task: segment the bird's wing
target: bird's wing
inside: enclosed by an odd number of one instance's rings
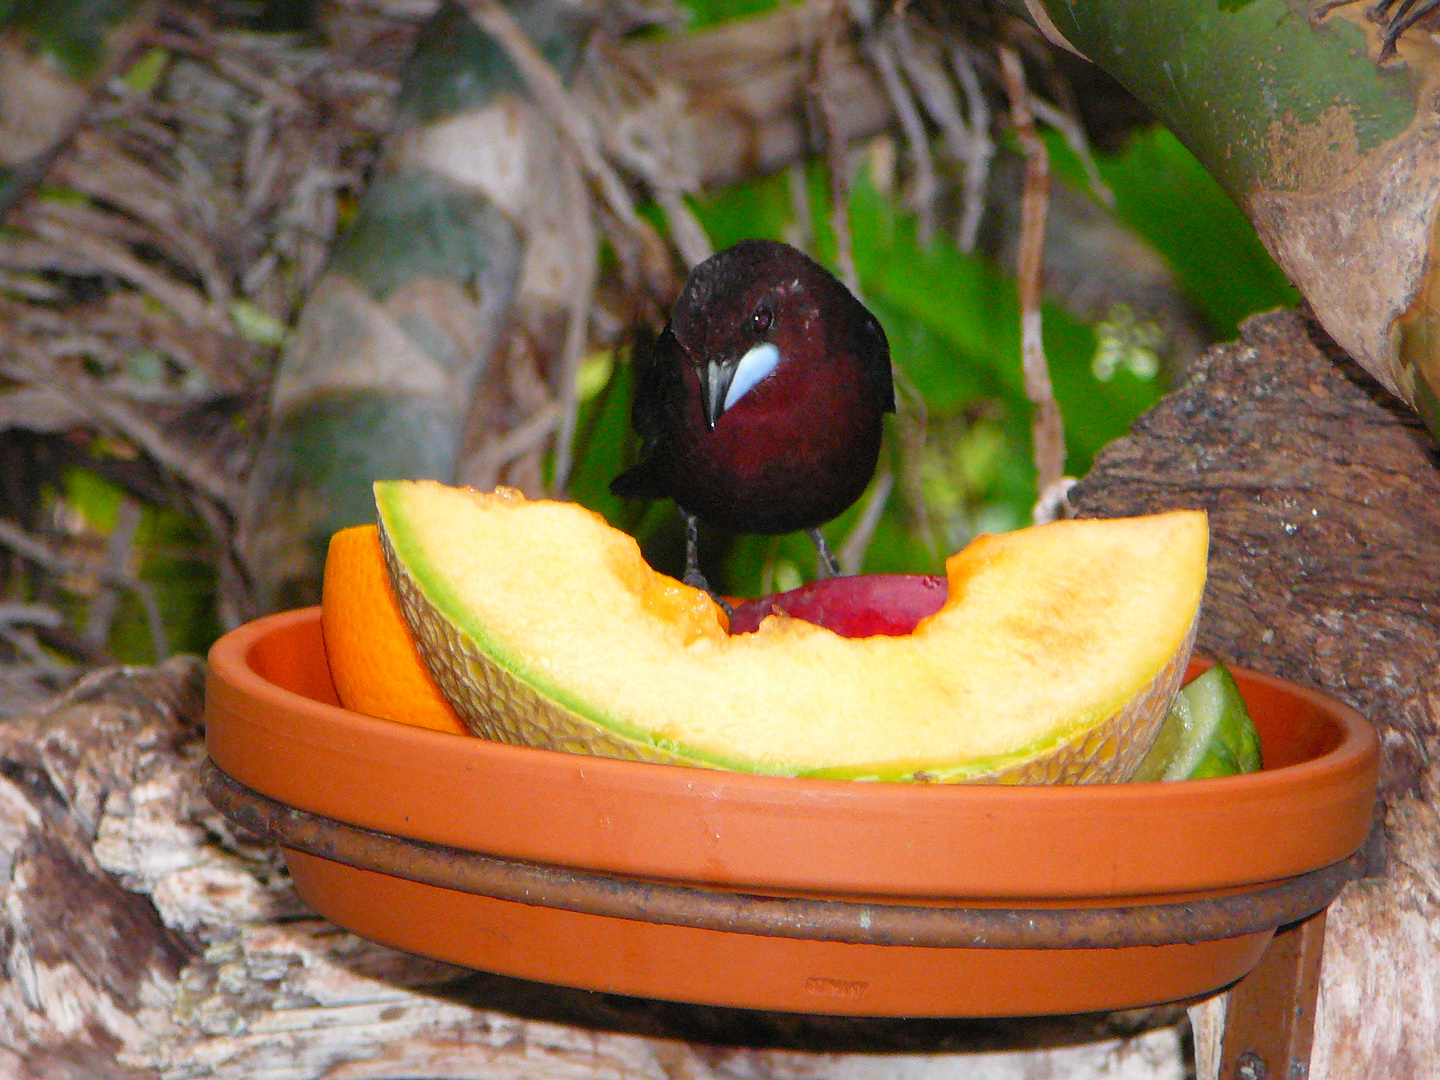
[[[635,390],[631,413],[632,426],[641,439],[643,460],[615,478],[610,485],[611,493],[624,498],[660,498],[666,495],[652,468],[652,453],[667,431],[682,422],[684,411],[684,385],[681,365],[684,361],[684,354],[668,323],[649,350],[637,350]]]
[[[867,379],[873,399],[887,412],[895,412],[895,400],[892,368],[887,338],[879,321],[869,311],[863,311],[858,332],[863,344],[858,351],[864,365]]]
[[[632,425],[642,441],[642,453],[648,455],[670,427],[683,422],[684,408],[684,385],[681,366],[685,359],[684,353],[668,322],[637,369],[635,393],[631,413]]]

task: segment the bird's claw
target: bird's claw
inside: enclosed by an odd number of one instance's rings
[[[830,548],[821,530],[817,527],[806,530],[816,547],[820,564],[824,571],[826,577],[833,578],[842,576],[842,571],[838,560]]]
[[[686,586],[705,592],[724,612],[728,618],[733,617],[734,612],[732,606],[719,594],[711,588],[703,574],[696,568],[687,568],[682,580]]]

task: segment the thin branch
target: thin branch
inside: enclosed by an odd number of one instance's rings
[[[29,213],[16,216],[39,236],[72,254],[80,256],[123,279],[170,310],[191,327],[226,333],[231,331],[228,320],[194,289],[174,281],[140,261],[126,247],[102,238],[88,229],[77,227],[64,220],[65,207],[37,204]]]
[[[150,621],[152,635],[156,634],[160,618],[158,606],[148,583],[140,581],[125,573],[117,571],[107,564],[96,567],[87,566],[56,551],[46,542],[30,534],[18,525],[5,519],[0,519],[0,544],[13,550],[23,558],[40,566],[58,577],[70,575],[79,577],[89,576],[105,585],[127,591],[136,596]],[[159,630],[157,649],[162,653],[166,652],[163,630]],[[31,624],[43,626],[49,625],[40,619],[32,619]]]
[[[854,257],[848,210],[850,181],[846,132],[842,110],[832,90],[832,74],[837,56],[840,35],[848,24],[844,4],[837,0],[832,8],[815,57],[815,75],[808,88],[815,101],[820,120],[829,175],[830,221],[836,244],[836,263],[840,278],[857,298],[861,295]]]
[[[127,588],[138,598],[145,616],[154,654],[158,662],[167,658],[170,651],[158,605],[152,587],[126,572],[135,548],[135,539],[142,521],[141,508],[133,499],[121,498],[115,526],[108,539],[102,571],[107,577],[128,582]],[[89,606],[87,621],[82,636],[88,645],[97,651],[102,650],[109,639],[113,620],[118,608],[118,593],[112,589],[107,589],[96,597]]]
[[[802,162],[793,162],[785,168],[785,175],[791,210],[794,221],[794,232],[785,238],[796,248],[810,254],[814,252],[815,234],[806,170]]]
[[[687,267],[692,268],[713,254],[711,241],[683,196],[700,191],[699,168],[689,126],[685,122],[686,96],[674,83],[654,77],[646,65],[601,41],[589,55],[586,72],[596,95],[591,105],[596,129],[602,133],[606,150],[623,167],[642,180],[665,215],[669,234]],[[577,102],[586,100],[577,94]]]
[[[891,35],[897,57],[907,79],[931,118],[939,128],[943,145],[958,163],[968,158],[968,147],[972,134],[961,112],[953,87],[936,57],[938,51],[930,41],[916,41],[908,22],[898,18],[894,21]]]
[[[77,665],[71,662],[58,659],[39,642],[34,634],[27,631],[14,629],[17,624],[0,622],[0,638],[30,662],[21,666],[9,661],[0,670],[0,677],[12,684],[26,678],[66,676],[76,671]],[[0,709],[0,719],[6,714]]]
[[[1114,193],[1101,177],[1087,137],[1081,124],[1072,116],[1040,97],[1031,97],[1030,104],[1035,118],[1057,130],[1071,150],[1080,160],[1092,193],[1099,202],[1108,207],[1113,207],[1115,203]]]
[[[566,333],[558,376],[560,420],[556,437],[552,489],[558,493],[566,492],[573,461],[573,446],[578,413],[578,375],[586,347],[598,271],[598,244],[588,195],[573,158],[565,153],[563,185],[570,218],[570,236],[574,246],[574,263],[580,280],[576,282],[567,315]]]
[[[133,544],[142,516],[133,500],[121,498],[116,523],[108,538],[103,568],[106,574],[120,574],[124,572],[133,550]],[[81,636],[89,647],[98,651],[102,649],[109,638],[113,620],[119,606],[119,592],[106,586],[89,603]]]
[[[957,239],[961,251],[968,253],[974,249],[984,209],[989,166],[995,152],[995,146],[989,135],[991,120],[989,107],[969,51],[963,44],[958,44],[950,50],[952,66],[958,83],[965,97],[969,116],[970,138],[964,178],[964,204]]]
[[[243,488],[233,477],[211,467],[194,454],[173,443],[157,426],[121,401],[98,392],[89,385],[89,379],[61,377],[67,389],[99,420],[142,449],[164,468],[184,479],[207,497],[236,515],[243,499]]]
[[[825,130],[814,114],[817,49],[832,19],[839,20],[835,47],[825,59],[825,93],[836,102],[839,125],[837,142],[855,144],[892,128],[893,114],[873,67],[859,54],[854,6],[842,0],[804,0],[780,5],[772,14],[732,21],[713,29],[680,35],[633,38],[606,52],[648,72],[657,84],[679,87],[685,107],[671,122],[692,154],[698,184],[709,189],[776,172],[793,162],[826,152]]]
[[[928,243],[934,232],[935,206],[940,189],[923,121],[912,94],[898,70],[893,32],[871,37],[867,44],[869,53],[881,77],[882,84],[899,120],[915,171],[913,198],[913,206],[918,218],[921,243]]]
[[[698,218],[685,201],[682,193],[677,189],[665,187],[652,187],[656,202],[664,213],[670,235],[688,269],[692,269],[713,254],[713,247]]]
[[[1024,154],[1025,166],[1018,268],[1018,288],[1021,311],[1022,361],[1026,394],[1035,407],[1032,431],[1039,497],[1035,509],[1037,524],[1043,509],[1051,505],[1054,489],[1062,483],[1065,452],[1063,422],[1054,394],[1043,345],[1041,311],[1043,258],[1049,195],[1048,156],[1034,126],[1023,68],[1018,53],[1008,45],[999,45],[998,53],[1015,129]]]
[[[208,297],[215,302],[229,302],[232,291],[224,260],[211,241],[192,230],[177,211],[178,196],[171,184],[110,133],[84,130],[75,139],[75,152],[60,162],[55,174],[59,182],[114,205],[149,227],[144,239],[164,249],[173,260],[202,277]],[[83,228],[86,222],[71,220]],[[73,216],[78,208],[70,207]]]
[[[858,574],[862,566],[864,558],[894,486],[894,473],[887,467],[875,480],[863,506],[860,516],[839,548],[838,559],[843,573],[847,575]]]
[[[84,572],[79,564],[52,549],[48,543],[32,535],[18,525],[0,518],[0,545],[7,547],[26,559],[57,575]],[[103,570],[100,579],[105,580]],[[107,582],[115,585],[119,582]]]
[[[12,603],[0,603],[0,626],[7,627],[27,625],[35,625],[53,629],[62,626],[65,620],[60,612],[48,605],[29,603]]]
[[[208,466],[197,457],[172,443],[157,426],[120,400],[96,389],[88,378],[64,371],[60,365],[47,362],[35,345],[16,336],[17,352],[29,354],[19,362],[0,362],[0,374],[20,381],[45,385],[68,397],[102,424],[138,446],[164,468],[186,480],[199,491],[234,514],[238,514],[244,490],[235,479]]]
[[[217,71],[254,93],[272,106],[290,112],[301,112],[307,108],[307,102],[301,94],[244,61],[252,59],[239,50],[233,41],[227,41],[223,48],[217,46],[213,34],[202,21],[190,21],[188,35],[155,30],[148,36],[151,43],[171,51],[181,52],[213,64]]]
[[[471,471],[473,475],[490,479],[476,484],[482,487],[493,486],[501,471],[509,464],[540,445],[553,431],[560,420],[562,407],[560,401],[551,401],[532,414],[528,419],[485,447],[475,458]]]
[[[915,516],[917,529],[920,535],[929,538],[933,536],[928,505],[925,495],[922,468],[928,433],[928,408],[923,395],[898,363],[892,366],[896,403],[896,420],[894,429],[898,444],[900,482],[909,508]]]
[[[664,244],[649,225],[639,218],[629,194],[619,176],[605,159],[594,127],[572,100],[555,70],[543,57],[513,15],[497,0],[460,0],[472,19],[499,44],[520,73],[536,105],[549,118],[578,159],[610,212],[638,241],[650,276],[664,273],[668,258]]]

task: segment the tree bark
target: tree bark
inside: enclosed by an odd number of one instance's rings
[[[1190,506],[1209,510],[1212,538],[1209,581],[1196,649],[1313,687],[1355,707],[1376,725],[1382,738],[1381,803],[1389,852],[1385,875],[1349,885],[1329,913],[1311,1077],[1359,1078],[1433,1075],[1440,1066],[1440,769],[1440,662],[1440,448],[1414,416],[1298,314],[1281,312],[1255,318],[1243,326],[1241,341],[1211,349],[1192,371],[1191,381],[1136,423],[1133,435],[1108,446],[1072,496],[1084,516],[1114,516]]]
[[[638,1001],[467,972],[368,943],[312,915],[297,898],[274,850],[235,833],[199,794],[201,664],[183,657],[156,669],[114,670],[92,676],[42,714],[0,726],[0,1076],[19,1080],[370,1077],[802,1079],[819,1076],[929,1078],[983,1070],[988,1077],[1152,1080],[1183,1076],[1177,1010],[1030,1021],[859,1020],[766,1014]],[[1358,707],[1383,730],[1383,792],[1390,847],[1386,877],[1350,885],[1330,914],[1312,1077],[1428,1076],[1440,1054],[1440,960],[1435,755],[1440,699],[1440,574],[1440,451],[1419,424],[1294,313],[1277,313],[1248,323],[1241,341],[1209,351],[1189,384],[1139,421],[1132,436],[1109,447],[1075,494],[1083,513],[1101,516],[1197,505],[1210,510],[1214,546],[1200,648],[1319,688]]]
[[[8,1080],[179,1080],[197,1077],[291,1080],[412,1076],[592,1080],[798,1080],[839,1074],[854,1080],[937,1080],[973,1065],[998,1080],[1180,1080],[1180,1037],[1172,1025],[1179,1010],[1030,1021],[895,1021],[789,1016],[626,999],[470,972],[363,941],[309,912],[296,895],[274,849],[235,833],[200,792],[202,664],[181,657],[157,669],[110,670],[90,677],[43,714],[0,726],[0,1076]]]

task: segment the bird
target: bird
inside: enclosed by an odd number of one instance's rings
[[[641,441],[641,461],[612,480],[610,491],[621,498],[674,499],[686,525],[686,584],[716,596],[698,567],[698,522],[732,533],[782,534],[805,530],[831,577],[841,571],[819,528],[855,503],[873,477],[881,448],[884,414],[896,409],[888,339],[878,319],[828,270],[795,248],[776,241],[749,238],[710,257],[694,267],[651,351],[638,361],[631,422]]]

